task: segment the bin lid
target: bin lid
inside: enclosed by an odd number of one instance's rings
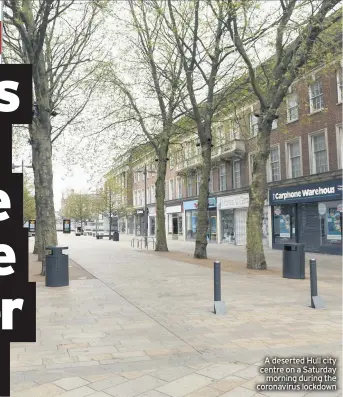
[[[68,249],[68,247],[62,246],[47,246],[46,249],[51,249],[49,250],[54,249],[60,249],[65,250],[63,249]]]

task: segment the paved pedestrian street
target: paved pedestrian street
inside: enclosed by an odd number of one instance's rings
[[[319,274],[318,290],[328,307],[324,310],[310,309],[309,279],[291,280],[280,277],[259,276],[222,272],[222,299],[227,303],[228,315],[220,316],[213,315],[213,270],[196,264],[180,262],[130,247],[128,238],[118,242],[85,237],[59,235],[59,244],[69,246],[69,257],[92,276],[71,280],[68,288],[46,288],[43,282],[37,282],[37,343],[11,343],[11,385],[13,397],[109,397],[204,397],[321,396],[342,396],[341,391],[327,392],[256,392],[255,385],[265,380],[258,372],[266,356],[288,357],[309,355],[332,356],[341,359],[342,308],[341,303],[341,257],[329,257],[327,272],[323,262]],[[236,248],[226,246],[228,255]],[[211,247],[211,254],[215,254],[215,247]],[[173,250],[178,245],[173,242]]]

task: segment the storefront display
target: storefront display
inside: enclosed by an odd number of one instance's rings
[[[317,252],[333,254],[342,254],[342,180],[333,180],[312,184],[302,185],[273,189],[270,192],[270,203],[272,207],[273,221],[273,248],[279,249],[283,249],[284,244],[288,242],[295,242],[304,243],[306,252]]]
[[[196,237],[198,221],[198,200],[191,200],[183,203],[183,207],[185,212],[185,231],[187,240],[194,240]],[[216,204],[217,206],[216,198],[208,198],[208,216],[209,220],[208,237],[208,241],[216,241],[217,237],[217,221]]]
[[[156,207],[154,206],[148,208],[148,235],[151,236],[155,236],[156,230]]]
[[[182,214],[182,207],[181,205],[178,205],[174,206],[166,207],[167,225],[167,234],[172,235],[173,238],[178,239],[179,235],[183,235]]]

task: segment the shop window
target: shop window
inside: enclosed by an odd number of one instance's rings
[[[278,181],[281,179],[280,170],[280,158],[279,147],[277,146],[278,147],[273,147],[270,149],[270,153],[268,161],[267,170],[267,181],[270,182]]]
[[[340,68],[337,72],[336,76],[337,80],[337,89],[338,103],[342,103],[343,93],[342,84],[342,80],[343,68]]]
[[[319,80],[310,85],[309,89],[310,105],[310,113],[312,113],[320,110],[324,108],[324,98],[323,93],[322,82]]]
[[[287,173],[289,178],[296,178],[302,176],[301,154],[300,145],[300,141],[298,140],[296,141],[287,143],[287,154],[288,168]]]
[[[343,169],[343,138],[342,125],[338,125],[337,127],[336,125],[336,129],[337,147],[338,165],[338,169]]]
[[[325,132],[309,136],[310,140],[310,150],[311,174],[316,174],[325,172],[329,171],[328,166],[327,149]]]
[[[286,99],[287,111],[287,122],[291,122],[297,120],[298,120],[298,96],[296,92],[292,92],[294,93],[289,94]]]
[[[241,187],[241,165],[240,160],[237,160],[233,162],[233,186],[236,190],[237,189]]]
[[[252,113],[251,112],[250,119],[250,133],[252,137],[253,137],[257,136],[258,130],[258,118]]]
[[[282,205],[278,206],[273,206],[273,235],[274,243],[278,244],[282,244],[286,241],[295,240],[295,236],[296,214],[295,205]]]
[[[220,191],[224,191],[227,190],[227,185],[226,180],[227,182],[226,173],[226,164],[222,164],[220,167],[220,174],[219,183]]]
[[[341,246],[342,238],[342,203],[339,201],[330,201],[328,202],[324,202],[318,203],[318,212],[320,216],[321,228],[321,245]]]

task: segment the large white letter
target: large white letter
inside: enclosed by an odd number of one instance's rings
[[[3,263],[16,263],[15,253],[14,253],[13,249],[9,246],[4,244],[0,244],[0,252],[4,252],[6,256],[0,256],[0,264]],[[0,267],[0,276],[6,276],[14,273],[12,266],[9,266],[5,267]]]
[[[10,209],[11,207],[10,199],[6,192],[1,190],[0,191],[0,209]],[[2,211],[1,213],[0,211],[0,221],[3,221],[9,219],[9,217],[6,211]]]
[[[6,89],[17,90],[19,85],[20,84],[14,81],[9,81],[7,80],[5,81],[0,82],[0,99],[5,102],[8,102],[8,104],[0,103],[0,112],[13,112],[17,110],[20,104],[19,96],[11,92],[6,91]]]
[[[5,330],[13,330],[13,311],[16,309],[22,310],[23,305],[24,301],[23,299],[14,299],[16,300],[8,299],[3,299],[2,302],[2,329]]]

